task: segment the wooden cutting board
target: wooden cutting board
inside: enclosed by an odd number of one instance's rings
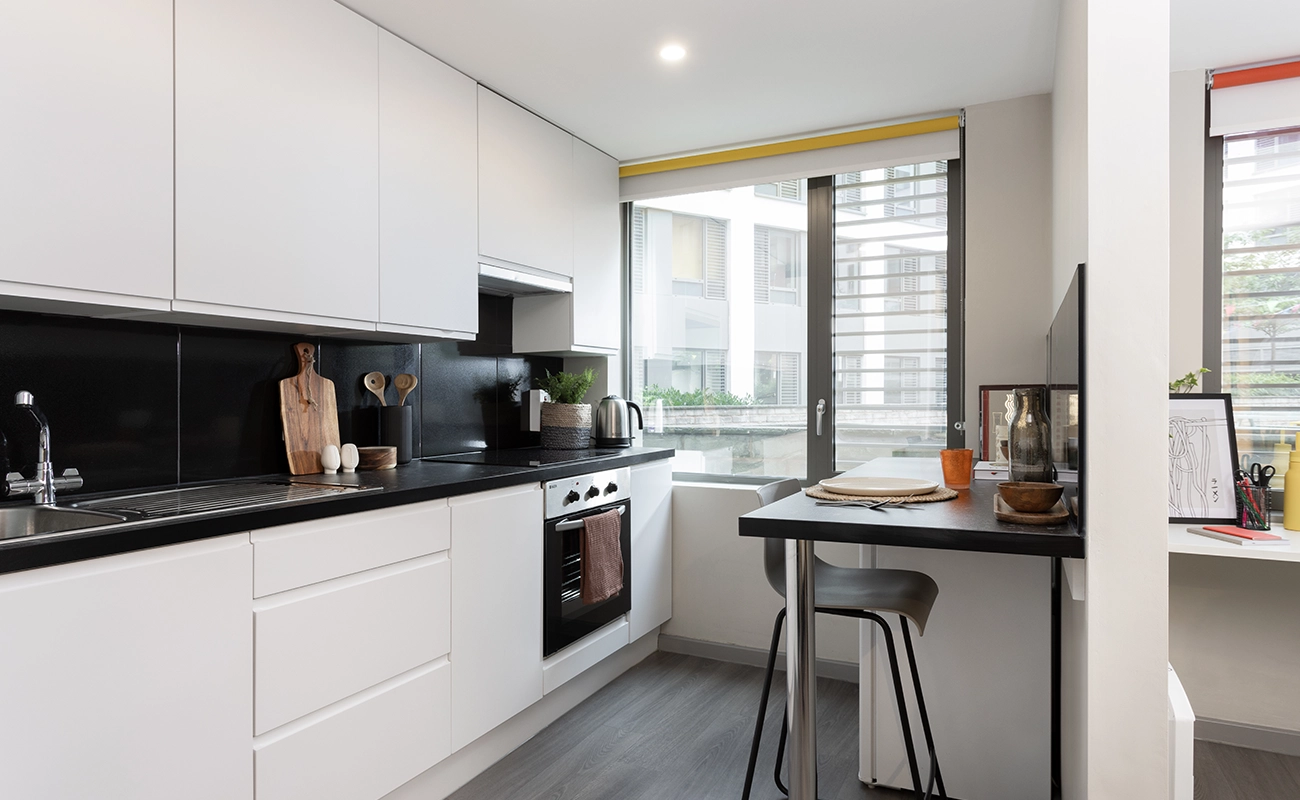
[[[320,376],[314,369],[315,347],[308,343],[298,343],[294,348],[299,360],[299,371],[297,375],[280,381],[281,414],[290,471],[293,475],[315,474],[323,471],[320,458],[322,447],[331,444],[340,447],[340,440],[334,383]]]
[[[1069,514],[1062,500],[1058,500],[1056,504],[1046,512],[1037,513],[1019,512],[1007,505],[1000,495],[994,495],[994,512],[997,519],[1004,522],[1044,526],[1065,524],[1069,519]]]

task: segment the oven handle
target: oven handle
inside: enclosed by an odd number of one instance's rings
[[[583,528],[585,523],[583,519],[573,520],[565,519],[556,524],[555,531],[559,532]],[[619,515],[622,516],[625,511],[625,506],[619,506],[617,509]]]

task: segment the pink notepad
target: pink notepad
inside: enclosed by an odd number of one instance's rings
[[[1278,545],[1286,546],[1290,544],[1290,540],[1285,537],[1266,531],[1250,530],[1234,526],[1208,526],[1200,528],[1188,528],[1189,532],[1245,546]]]

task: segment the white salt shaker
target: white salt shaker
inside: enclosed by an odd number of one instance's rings
[[[321,456],[321,462],[324,474],[336,474],[341,464],[341,455],[338,447],[332,444],[328,444],[322,449]]]
[[[359,462],[359,454],[356,446],[350,442],[342,446],[341,453],[341,464],[343,473],[353,473]]]

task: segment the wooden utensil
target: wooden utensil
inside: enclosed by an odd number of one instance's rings
[[[363,381],[367,389],[379,399],[381,406],[387,407],[386,401],[384,395],[384,391],[386,387],[386,380],[383,374],[377,371],[365,374]]]
[[[357,448],[359,459],[357,470],[378,470],[395,468],[397,461],[397,448],[392,446],[369,446]]]
[[[299,362],[299,371],[296,376],[281,380],[279,385],[282,423],[290,470],[293,475],[322,473],[321,452],[326,445],[340,446],[340,439],[334,383],[320,376],[314,369],[315,347],[309,343],[299,343],[294,346]]]
[[[1004,522],[1044,526],[1060,525],[1066,523],[1069,519],[1069,514],[1063,501],[1058,500],[1054,506],[1046,512],[1038,513],[1017,512],[1005,502],[1001,496],[994,495],[994,508],[995,518]]]
[[[408,395],[415,389],[418,384],[418,378],[412,374],[403,373],[395,376],[393,385],[398,391],[398,406],[403,406]]]

